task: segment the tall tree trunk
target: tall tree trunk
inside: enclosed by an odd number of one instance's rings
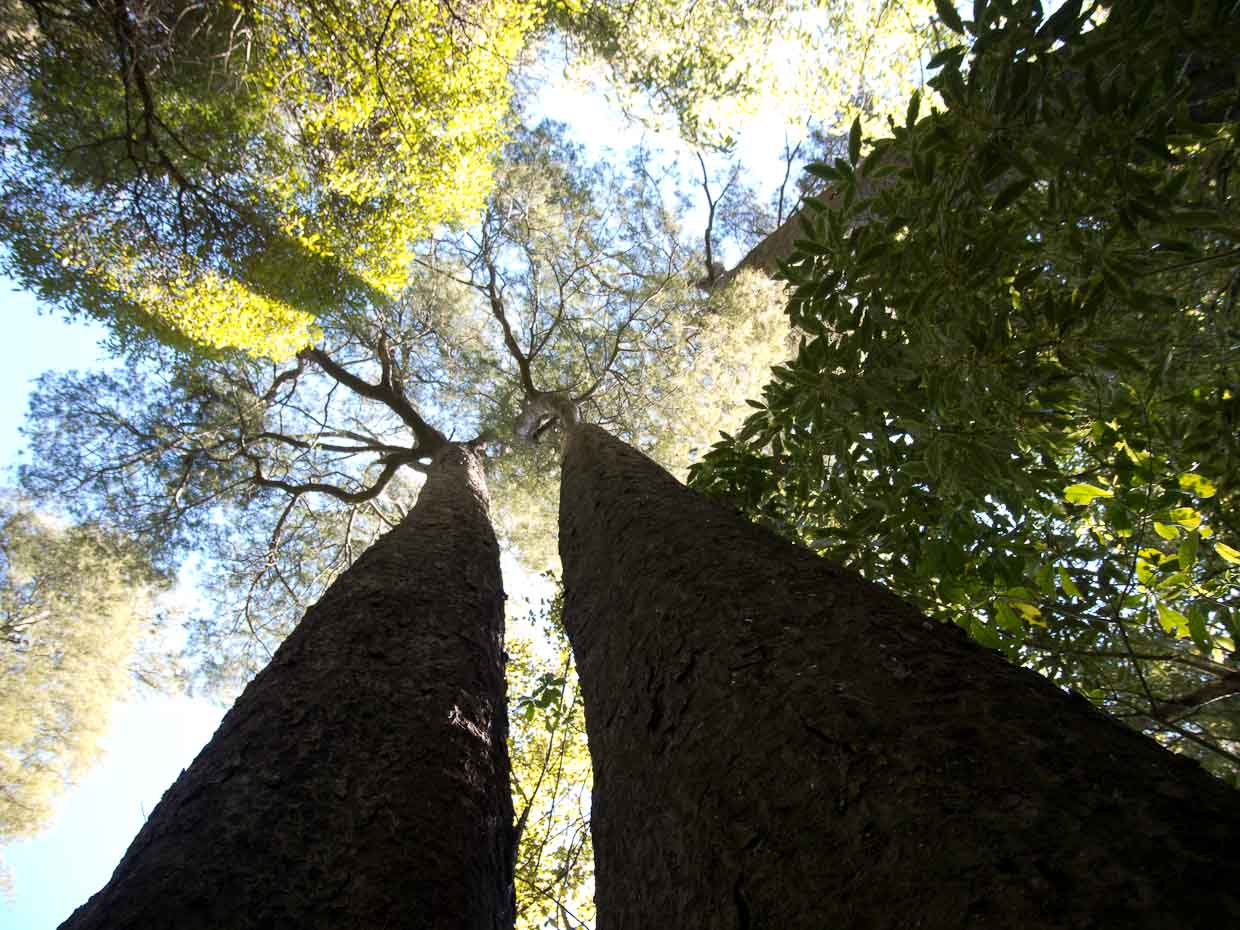
[[[490,524],[484,476],[475,454],[452,445],[438,455],[414,509],[335,582],[241,695],[208,745],[162,798],[106,886],[75,912],[61,928],[123,930],[267,928],[505,930],[513,925],[512,829],[503,656],[503,598],[496,541]]]
[[[1240,794],[1089,705],[973,643],[958,629],[929,622],[900,599],[685,488],[651,461],[595,427],[580,426],[566,440],[560,514],[567,626],[582,683],[595,780],[593,814],[599,930],[646,930],[651,927],[740,928],[1174,928],[1240,926]]]

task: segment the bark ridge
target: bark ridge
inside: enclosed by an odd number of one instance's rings
[[[513,924],[512,812],[508,781],[506,700],[503,673],[503,592],[481,465],[474,453],[459,445],[439,451],[415,508],[334,583],[240,696],[207,746],[162,798],[106,886],[62,924],[62,930],[222,930],[228,928],[508,930]]]
[[[1240,926],[1240,794],[1092,707],[972,642],[958,629],[933,623],[897,597],[685,488],[651,461],[594,426],[580,426],[566,439],[560,513],[566,623],[582,682],[595,781],[593,808],[598,930],[643,930],[654,926],[723,928],[1167,928]]]

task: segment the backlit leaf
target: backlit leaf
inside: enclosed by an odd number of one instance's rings
[[[1068,486],[1064,490],[1064,498],[1067,502],[1077,504],[1088,504],[1097,498],[1113,498],[1113,492],[1090,484],[1080,483]]]

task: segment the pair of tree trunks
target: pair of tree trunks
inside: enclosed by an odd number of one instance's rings
[[[513,926],[512,828],[503,655],[503,591],[483,472],[476,454],[453,444],[438,452],[414,509],[336,581],[244,691],[207,746],[164,796],[121,861],[111,881],[62,925],[63,930],[282,928],[337,930],[500,930]]]
[[[1228,926],[1240,920],[1240,797],[1198,768],[947,628],[930,623],[901,600],[684,488],[653,462],[593,426],[567,428],[561,503],[566,622],[583,685],[595,776],[593,821],[599,930],[644,930],[657,926],[712,928],[1175,928]],[[502,657],[502,591],[481,470],[473,454],[455,445],[439,457],[411,515],[338,580],[244,693],[206,749],[167,794],[105,888],[64,924],[65,928],[420,927],[504,928],[512,925],[512,812],[508,795]]]

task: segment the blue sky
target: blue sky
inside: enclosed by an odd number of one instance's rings
[[[53,824],[35,838],[11,844],[0,852],[14,877],[14,902],[0,905],[0,927],[4,930],[52,930],[107,880],[142,821],[172,781],[212,734],[224,709],[207,701],[161,697],[136,697],[115,707],[111,729],[104,740],[105,760],[60,799]],[[13,483],[12,469],[21,448],[20,429],[33,379],[48,369],[92,368],[108,360],[96,348],[102,329],[85,323],[68,323],[54,315],[38,315],[32,295],[16,291],[11,281],[0,277],[0,315],[5,321],[5,338],[0,341],[0,466],[6,470],[4,485]]]
[[[5,337],[0,342],[0,467],[7,467],[14,461],[21,444],[18,430],[24,418],[27,398],[34,378],[46,370],[54,368],[65,369],[94,367],[102,359],[96,345],[103,332],[100,328],[83,323],[70,325],[56,316],[37,314],[35,297],[19,290],[12,281],[0,275],[0,312],[5,322]]]
[[[0,908],[0,928],[7,930],[52,930],[104,885],[147,815],[183,768],[187,767],[215,730],[225,709],[206,701],[179,697],[135,697],[116,706],[110,731],[103,741],[106,758],[60,799],[54,824],[33,839],[13,843],[2,852],[14,875],[14,902]]]

